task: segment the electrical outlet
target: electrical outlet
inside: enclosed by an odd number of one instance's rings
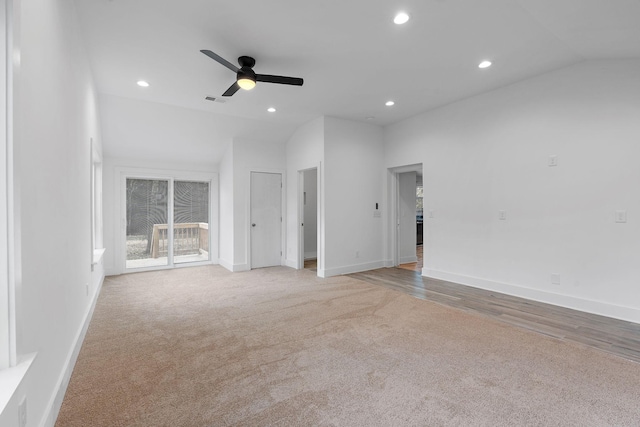
[[[558,160],[557,155],[550,155],[548,159],[548,165],[549,167],[553,167],[558,165]]]
[[[627,221],[627,214],[626,210],[617,210],[615,213],[615,222],[618,223],[626,223]]]
[[[360,257],[360,253],[359,251],[355,251],[355,257],[358,258]]]
[[[25,395],[19,404],[18,409],[18,426],[21,427],[26,427],[27,423],[27,404],[26,397]]]
[[[560,285],[560,274],[558,273],[551,273],[551,283],[555,285]]]
[[[433,210],[429,210],[428,213],[428,217],[430,218],[434,218],[434,212]]]
[[[499,213],[499,220],[505,220],[507,219],[506,212],[505,210],[500,210]]]

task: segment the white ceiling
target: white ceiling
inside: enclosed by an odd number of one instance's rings
[[[184,108],[196,117],[207,111],[212,123],[199,130],[206,133],[214,127],[224,128],[205,145],[201,140],[178,143],[180,150],[209,148],[207,155],[217,163],[223,146],[234,136],[278,141],[288,137],[300,124],[321,115],[367,121],[384,126],[445,104],[588,59],[640,58],[640,0],[325,0],[312,2],[296,0],[76,0],[77,6],[97,85],[104,110],[121,104],[149,106],[149,102]],[[223,103],[205,101],[205,96],[219,97],[235,80],[234,73],[199,52],[208,48],[235,64],[238,56],[247,55],[256,58],[255,72],[300,77],[306,81],[302,87],[260,83],[252,92],[240,91]],[[142,140],[111,132],[103,138],[107,155],[122,156],[120,146],[131,154]],[[394,14],[402,9],[412,16],[408,23],[399,27],[392,22]],[[476,65],[485,58],[494,62],[492,67],[481,71]],[[143,90],[135,84],[138,79],[148,80],[152,86]],[[265,110],[272,105],[279,110],[272,115]],[[385,107],[386,100],[395,100],[396,106]],[[164,151],[172,152],[169,140]]]

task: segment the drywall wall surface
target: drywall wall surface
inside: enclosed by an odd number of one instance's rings
[[[399,225],[398,238],[399,264],[417,262],[416,251],[417,230],[416,219],[416,192],[417,172],[406,172],[399,174],[398,179],[399,188],[398,195],[399,202],[398,207]]]
[[[365,270],[383,266],[384,238],[384,202],[383,133],[380,126],[329,117],[325,117],[325,157],[323,175],[324,222],[325,276]]]
[[[303,216],[302,220],[304,233],[304,259],[317,257],[318,213],[318,206],[317,175],[318,173],[317,168],[304,171],[303,174]]]
[[[420,162],[424,164],[424,211],[433,210],[433,218],[425,217],[425,260],[424,274],[533,298],[588,311],[640,322],[640,304],[636,285],[640,272],[640,201],[635,187],[640,178],[637,159],[640,154],[640,60],[584,62],[423,114],[385,129],[385,167]],[[626,222],[616,222],[616,211],[626,211]]]
[[[216,165],[220,162],[226,147],[217,141],[227,142],[234,138],[275,142],[285,140],[291,135],[292,127],[273,120],[259,120],[237,117],[224,114],[224,108],[219,110],[221,114],[136,99],[132,99],[111,95],[101,94],[99,99],[102,119],[104,123],[104,137],[107,157],[121,157],[194,164]],[[215,111],[223,105],[202,99],[203,105],[209,104]],[[176,146],[181,147],[180,151],[175,150]]]
[[[295,268],[303,268],[299,263],[298,256],[302,217],[299,211],[298,197],[300,192],[298,172],[317,167],[320,191],[319,195],[320,205],[320,211],[322,211],[322,165],[324,158],[324,117],[319,117],[298,128],[287,142],[286,147],[287,181],[286,206],[286,215],[287,219],[286,226],[287,235],[286,248],[286,265]],[[322,212],[317,219],[320,232],[322,234]],[[320,253],[318,255],[320,265],[323,261]]]
[[[220,206],[220,216],[219,233],[220,237],[219,246],[219,254],[220,264],[231,271],[233,271],[234,249],[234,206],[233,202],[234,198],[233,159],[233,145],[231,142],[225,151],[219,166],[220,170],[220,198],[219,202]]]
[[[121,224],[125,221],[122,195],[124,183],[121,174],[125,171],[143,177],[165,177],[175,175],[189,176],[194,175],[216,175],[220,169],[220,183],[214,182],[212,187],[213,199],[211,203],[212,214],[217,228],[218,206],[216,196],[218,190],[217,186],[222,186],[222,166],[218,167],[205,164],[185,164],[177,162],[156,161],[127,158],[116,158],[106,157],[103,161],[103,207],[104,245],[106,250],[104,256],[104,267],[106,275],[114,275],[124,273],[124,251]],[[212,241],[214,241],[219,230],[215,229],[212,232]],[[211,254],[214,261],[220,255],[212,250]]]
[[[252,171],[259,172],[269,172],[282,174],[283,184],[286,179],[286,167],[285,141],[276,143],[244,140],[233,140],[233,259],[234,271],[241,271],[250,269],[250,259],[249,255],[250,245],[250,175]],[[286,213],[283,206],[283,218]]]
[[[96,93],[73,1],[56,1],[34,0],[18,2],[22,9],[17,24],[21,29],[19,42],[22,54],[15,95],[15,142],[19,151],[14,163],[19,190],[17,195],[20,205],[22,279],[16,290],[17,344],[18,358],[37,351],[37,356],[10,404],[0,417],[0,425],[14,425],[11,420],[16,420],[17,402],[27,398],[27,417],[30,427],[51,422],[61,402],[59,391],[75,360],[74,354],[102,278],[92,276],[91,217],[91,139],[99,154],[101,150],[101,136]]]

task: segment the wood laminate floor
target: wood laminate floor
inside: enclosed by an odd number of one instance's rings
[[[623,321],[534,301],[444,281],[421,277],[419,272],[396,268],[384,268],[348,275],[369,283],[401,291],[416,297],[464,310],[479,313],[507,323],[559,339],[584,344],[640,363],[640,324]]]
[[[398,268],[414,271],[420,272],[422,271],[423,263],[423,245],[417,245],[416,250],[417,262],[411,263],[407,263],[399,265]]]

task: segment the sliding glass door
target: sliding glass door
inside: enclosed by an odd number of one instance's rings
[[[168,265],[167,239],[169,201],[169,180],[159,180],[126,178],[126,269],[160,266]]]
[[[209,260],[209,182],[174,181],[174,220],[173,257],[174,263],[185,263]]]
[[[207,261],[211,260],[209,252],[210,183],[206,182],[166,179],[151,179],[126,177],[126,269],[134,269],[171,266],[178,264]]]

